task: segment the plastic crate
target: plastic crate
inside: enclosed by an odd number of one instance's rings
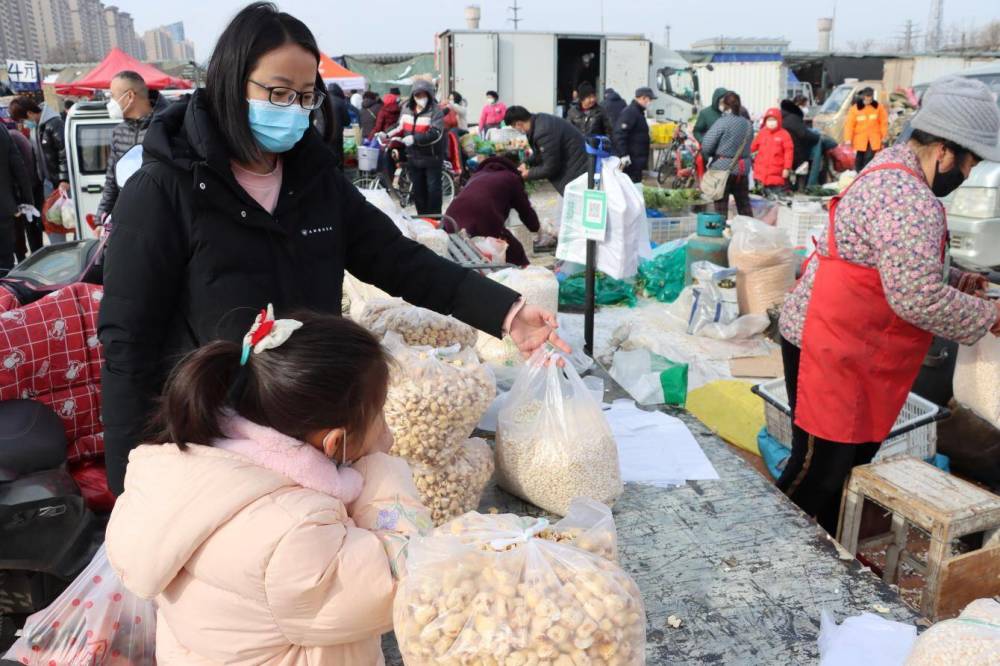
[[[818,227],[825,230],[830,214],[826,211],[818,212],[808,212],[798,211],[787,206],[780,206],[776,226],[786,231],[794,247],[800,247],[805,248],[810,246],[810,239]]]
[[[940,411],[938,406],[911,392],[892,430],[875,457],[875,461],[902,456],[912,456],[923,460],[936,455],[937,431],[936,421],[931,421],[907,432],[897,435],[893,434],[910,427],[921,420],[934,419]],[[768,431],[772,437],[791,449],[792,437],[792,425],[784,377],[756,385],[755,391],[765,402],[765,418]]]
[[[659,245],[690,236],[697,231],[697,218],[693,215],[681,216],[647,217],[650,241]]]

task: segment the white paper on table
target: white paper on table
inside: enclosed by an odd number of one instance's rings
[[[662,485],[681,485],[688,480],[716,480],[720,478],[717,472],[686,425],[678,419],[657,411],[645,411],[637,408],[632,400],[616,400],[604,413],[618,446],[622,481]]]

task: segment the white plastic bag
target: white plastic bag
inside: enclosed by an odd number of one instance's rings
[[[782,303],[795,282],[796,255],[785,231],[749,217],[738,216],[731,221],[733,236],[728,251],[729,265],[737,270],[737,288],[741,314],[766,314],[768,309]]]
[[[553,272],[538,266],[529,266],[525,268],[510,268],[490,273],[489,278],[512,289],[522,295],[527,303],[541,307],[552,313],[557,313],[559,285]],[[481,360],[493,366],[519,366],[523,361],[521,353],[508,335],[501,339],[479,331],[476,348]]]
[[[892,621],[870,613],[863,613],[859,616],[848,617],[839,626],[828,610],[821,611],[821,627],[818,643],[821,658],[820,666],[902,666],[911,650],[916,639],[916,628],[912,625]],[[957,664],[966,662],[950,662]]]
[[[592,501],[573,503],[566,518],[552,526],[544,519],[470,513],[434,530],[430,535],[411,538],[408,553],[408,575],[401,583],[394,602],[393,624],[402,657],[409,666],[482,663],[511,665],[544,664],[619,664],[627,666],[645,664],[645,614],[639,588],[616,562],[614,524],[609,510]]]
[[[508,244],[505,240],[492,237],[474,237],[472,240],[473,245],[483,254],[487,261],[501,264],[506,262],[506,255]]]
[[[345,272],[343,286],[344,294],[348,299],[350,303],[349,313],[352,320],[356,322],[360,322],[364,310],[369,302],[381,300],[392,300],[391,295],[375,286],[360,280],[349,273]]]
[[[103,544],[89,565],[49,607],[29,617],[20,637],[3,657],[8,660],[28,666],[72,665],[103,666],[126,664],[137,666],[155,666],[156,605],[153,601],[139,598],[126,589],[108,561]]]
[[[499,413],[496,446],[498,482],[502,488],[552,513],[565,515],[572,500],[578,497],[589,497],[611,506],[623,491],[616,444],[599,404],[569,362],[560,368],[549,351],[539,350],[522,369],[509,398]]]
[[[368,301],[358,322],[380,337],[384,337],[388,332],[397,332],[407,345],[442,348],[457,344],[465,348],[474,346],[477,338],[476,330],[452,317],[440,314],[430,310],[411,305],[401,299],[392,298],[388,299]]]
[[[996,666],[1000,661],[1000,603],[993,599],[980,599],[970,602],[957,618],[936,623],[919,637],[905,664],[909,666]]]
[[[1000,339],[988,334],[972,347],[963,346],[959,348],[954,378],[954,394],[957,401],[973,410],[976,414],[988,421],[995,427],[1000,428],[1000,371]]]
[[[718,266],[706,261],[692,263],[691,269],[694,285],[692,290],[693,300],[687,331],[688,335],[699,335],[703,329],[712,324],[728,325],[740,317],[736,283],[737,270]]]
[[[496,395],[495,381],[487,366],[480,364],[472,349],[461,349],[458,345],[441,349],[407,346],[399,334],[390,331],[384,338],[384,343],[396,362],[392,370],[385,406],[385,419],[394,437],[392,453],[412,462],[439,467],[448,465],[480,419]]]

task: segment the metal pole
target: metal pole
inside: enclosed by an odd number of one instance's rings
[[[596,241],[587,239],[586,244],[585,300],[584,343],[584,352],[589,356],[593,356],[595,301],[596,247]],[[596,166],[598,158],[596,153],[589,156],[587,188],[592,190],[595,185]],[[599,141],[588,137],[586,141],[595,147],[599,146]]]

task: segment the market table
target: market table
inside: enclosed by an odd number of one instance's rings
[[[852,558],[844,559],[828,535],[717,437],[684,411],[665,407],[661,410],[685,421],[720,475],[719,481],[689,482],[682,487],[662,488],[630,483],[614,508],[621,563],[641,588],[647,615],[647,664],[818,664],[819,611],[827,608],[839,619],[867,611],[905,622],[914,622],[920,615],[905,606],[896,592]],[[522,515],[545,515],[542,511],[490,485],[480,507],[483,512],[492,507]],[[392,634],[383,640],[387,665],[402,664]],[[607,402],[626,395],[603,371],[596,372],[605,378]],[[683,621],[676,630],[665,625],[671,614]]]

